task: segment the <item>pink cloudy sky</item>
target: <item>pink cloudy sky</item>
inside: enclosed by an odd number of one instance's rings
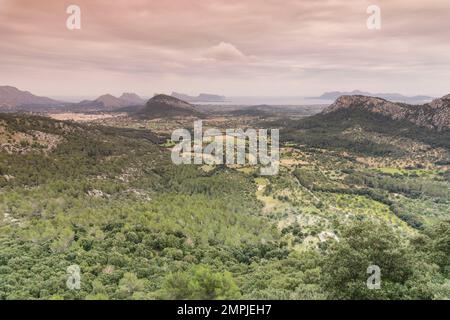
[[[376,92],[398,92],[406,94],[421,94],[442,95],[450,92],[450,0],[444,0],[159,0],[0,0],[0,85],[13,85],[42,95],[91,97],[105,93],[119,94],[124,91],[132,91],[148,97],[155,93],[177,91],[193,94],[208,92],[229,95],[277,96],[311,96],[325,91],[361,89]],[[380,5],[382,12],[382,29],[377,32],[366,28],[367,7],[372,4]],[[66,27],[66,8],[72,4],[80,5],[82,24],[81,30],[70,31]]]

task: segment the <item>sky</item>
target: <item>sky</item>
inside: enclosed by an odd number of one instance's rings
[[[170,0],[0,0],[0,85],[10,85],[41,95],[53,97],[93,97],[107,93],[118,95],[124,92],[135,92],[144,96],[175,91],[195,95],[201,92],[213,93],[231,96],[314,96],[326,91],[350,91],[356,89],[373,92],[396,92],[409,95],[424,94],[440,96],[450,93],[450,0]],[[81,29],[69,30],[65,24],[70,15],[66,11],[70,5],[78,5],[81,11]],[[377,5],[381,10],[381,30],[369,30],[366,21],[372,15],[366,12],[369,5]]]

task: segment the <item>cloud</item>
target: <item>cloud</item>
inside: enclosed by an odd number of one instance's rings
[[[234,45],[225,42],[221,42],[221,43],[215,46],[209,48],[206,52],[204,56],[205,58],[212,59],[218,61],[241,61],[246,60],[247,57],[238,49]]]
[[[382,10],[382,30],[375,32],[367,30],[366,24],[368,0],[207,0],[127,0],[78,0],[71,2],[56,0],[0,0],[0,83],[10,84],[42,94],[75,94],[79,92],[122,90],[121,86],[162,92],[176,85],[180,91],[213,91],[241,95],[263,87],[266,94],[311,94],[326,90],[352,90],[354,86],[364,82],[366,91],[401,91],[405,93],[446,94],[450,74],[450,44],[448,40],[450,0],[434,0],[426,4],[421,0],[376,0]],[[65,23],[67,18],[66,7],[72,3],[80,5],[82,17],[82,30],[68,31]],[[48,74],[47,81],[39,81],[42,74]]]

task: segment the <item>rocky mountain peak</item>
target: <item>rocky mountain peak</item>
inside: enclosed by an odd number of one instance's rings
[[[348,95],[340,97],[331,105],[324,110],[323,113],[328,113],[337,111],[341,109],[356,108],[361,108],[371,112],[378,113],[385,115],[390,116],[394,119],[399,119],[405,116],[407,110],[406,110],[402,104],[394,103],[381,98],[358,95],[346,96]]]
[[[429,103],[421,105],[411,105],[403,103],[399,103],[393,102],[380,98],[357,95],[347,95],[339,97],[334,103],[321,112],[327,114],[347,109],[355,108],[369,112],[381,114],[395,120],[407,120],[415,124],[423,127],[427,127],[431,129],[446,130],[450,129],[450,94],[441,98],[436,99]]]

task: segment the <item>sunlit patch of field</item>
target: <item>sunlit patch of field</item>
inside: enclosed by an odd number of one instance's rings
[[[408,215],[419,217],[424,223],[429,225],[442,219],[449,215],[450,211],[450,200],[446,203],[442,202],[437,202],[426,198],[412,199],[396,193],[393,197],[398,204],[398,210],[402,213]]]
[[[284,157],[280,159],[280,165],[285,167],[292,168],[293,168],[300,165],[308,165],[309,163],[305,161],[302,160],[285,157]]]
[[[255,173],[256,170],[255,167],[244,167],[240,168],[235,169],[238,171],[249,175]]]
[[[260,200],[264,205],[261,213],[266,214],[272,213],[276,211],[281,211],[289,207],[289,205],[271,196],[265,195],[265,190],[270,183],[268,179],[260,177],[254,179],[257,186],[256,196],[258,200]]]
[[[122,117],[126,115],[125,113],[105,113],[97,114],[77,113],[73,113],[67,112],[69,113],[52,113],[48,114],[49,117],[56,120],[65,121],[69,120],[71,121],[88,122],[92,121],[105,119]]]
[[[213,171],[215,167],[211,165],[204,165],[199,168],[205,172],[209,172]]]
[[[436,169],[404,169],[392,167],[384,167],[380,168],[377,168],[373,170],[375,171],[384,174],[392,175],[413,176],[418,176],[433,175],[438,174],[443,171],[441,171]]]
[[[411,232],[412,230],[406,223],[392,213],[389,206],[364,196],[343,194],[326,193],[322,193],[321,197],[324,203],[330,205],[337,210],[348,217],[354,216],[359,216],[369,218],[376,218],[392,225],[406,231]]]

